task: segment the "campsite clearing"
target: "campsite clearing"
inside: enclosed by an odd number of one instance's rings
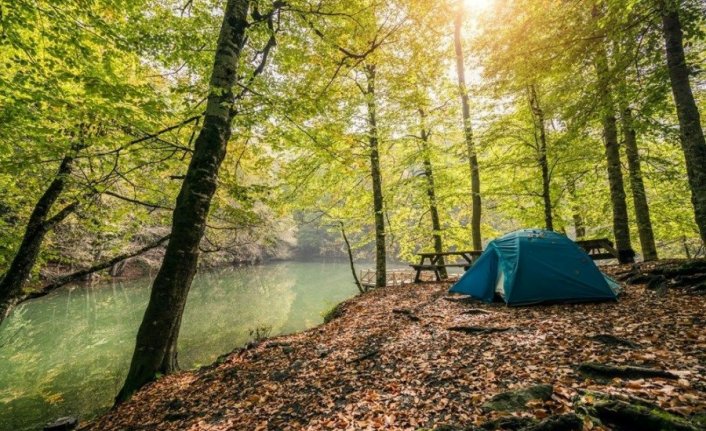
[[[508,305],[524,305],[551,302],[592,302],[610,300],[615,300],[620,289],[614,281],[602,274],[589,255],[578,245],[564,235],[555,232],[538,229],[527,229],[508,233],[490,242],[481,256],[450,290],[451,292],[470,295],[474,298],[489,302],[499,295]]]
[[[634,400],[652,403],[696,424],[697,414],[706,412],[706,296],[689,295],[685,290],[671,290],[661,296],[640,285],[628,285],[618,302],[522,307],[446,300],[447,282],[391,287],[375,290],[343,303],[340,317],[312,330],[263,342],[251,348],[234,352],[212,367],[165,377],[139,391],[133,398],[86,428],[96,430],[148,428],[162,430],[372,429],[415,430],[445,425],[468,427],[511,415],[526,417],[529,422],[568,412],[585,413],[606,396],[611,402],[594,409],[598,415],[629,411]],[[679,378],[650,377],[587,380],[578,368],[585,363],[664,370]],[[529,401],[512,413],[483,408],[497,394],[534,385],[552,385],[551,397]],[[447,329],[460,326],[487,328],[514,328],[508,331],[467,334]],[[605,344],[603,333],[635,344]],[[590,418],[581,416],[587,429]],[[593,429],[606,429],[594,424]]]

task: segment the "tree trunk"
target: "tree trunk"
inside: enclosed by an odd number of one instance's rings
[[[573,201],[572,206],[572,216],[574,224],[575,234],[577,240],[583,239],[586,234],[586,230],[583,218],[581,214],[581,210],[576,202],[577,199],[576,194],[576,188],[575,183],[572,179],[567,182],[567,190]]]
[[[682,243],[684,248],[685,254],[687,259],[691,259],[692,257],[688,244],[686,236],[683,236],[682,239]]]
[[[574,211],[572,216],[574,224],[576,239],[579,240],[585,238],[586,232],[585,227],[582,216],[579,211]]]
[[[75,211],[78,205],[77,201],[69,204],[52,217],[48,218],[52,208],[60,196],[72,171],[72,167],[78,147],[74,146],[63,159],[56,175],[44,193],[37,202],[31,214],[20,246],[9,268],[0,282],[0,323],[8,315],[17,299],[22,295],[22,288],[36,262],[45,236],[53,227]]]
[[[443,253],[443,244],[441,234],[441,227],[438,209],[433,172],[430,153],[429,133],[425,124],[425,113],[423,109],[419,109],[421,124],[421,135],[423,162],[427,187],[427,192],[432,225],[434,249],[436,253]],[[446,268],[442,267],[439,271],[441,277],[444,279],[448,278],[448,274]],[[444,260],[441,254],[438,263],[444,266]]]
[[[352,250],[349,241],[345,232],[344,223],[340,220],[340,225],[342,236],[344,240],[351,270],[354,281],[355,284],[361,294],[365,293],[366,289],[365,290],[358,278],[355,267]]]
[[[365,70],[367,81],[366,97],[368,118],[368,132],[371,168],[371,173],[373,192],[373,203],[375,226],[376,260],[376,287],[384,287],[386,284],[386,260],[385,227],[382,186],[382,178],[380,166],[380,161],[378,145],[378,132],[377,128],[375,83],[376,75],[376,67],[374,64],[365,66]]]
[[[461,30],[463,19],[463,12],[462,1],[459,6],[454,22],[454,42],[456,58],[458,84],[462,107],[464,134],[471,175],[472,209],[471,232],[472,230],[472,244],[474,250],[482,250],[481,225],[481,206],[480,185],[479,166],[473,138],[469,101],[465,78],[464,57],[461,40]]]
[[[544,113],[539,102],[535,86],[530,84],[529,89],[529,98],[535,131],[539,132],[537,151],[538,155],[537,159],[542,175],[542,195],[544,207],[545,223],[545,229],[554,231],[553,222],[550,184],[550,176],[547,155],[547,144]],[[535,139],[537,137],[535,132]]]
[[[605,150],[613,216],[613,228],[619,263],[634,263],[634,252],[631,245],[626,197],[623,180],[617,126],[617,122],[614,111],[614,106],[610,91],[610,75],[606,51],[601,48],[596,60],[596,68],[598,76],[601,105],[601,110]]]
[[[658,259],[647,199],[641,171],[641,166],[635,131],[632,118],[632,112],[629,107],[625,107],[622,111],[622,116],[621,120],[624,138],[625,149],[627,158],[631,190],[634,204],[639,236],[643,257],[646,262]]]
[[[679,15],[678,3],[672,0],[665,0],[662,5],[662,11],[663,35],[665,40],[667,63],[673,94],[680,126],[680,139],[686,162],[687,172],[695,214],[696,223],[699,229],[702,242],[706,244],[706,143],[700,120],[700,115],[694,98],[689,80],[689,73],[683,49],[683,35]]]
[[[238,63],[245,40],[250,0],[228,0],[218,40],[210,83],[210,89],[203,124],[195,143],[194,151],[173,212],[171,235],[161,267],[153,283],[150,299],[137,335],[136,344],[127,378],[115,401],[124,401],[134,392],[157,376],[175,371],[176,365],[176,349],[181,320],[187,297],[197,267],[199,244],[204,233],[211,200],[217,186],[218,170],[226,154],[227,144],[231,134],[231,122],[235,113],[233,88],[238,80]]]

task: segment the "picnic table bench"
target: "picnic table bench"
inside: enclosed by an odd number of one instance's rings
[[[464,268],[465,271],[472,266],[474,260],[482,254],[482,251],[474,250],[470,250],[468,251],[463,251],[433,252],[418,253],[420,260],[419,264],[410,265],[416,272],[414,282],[418,284],[421,280],[420,278],[422,271],[433,271],[436,277],[436,281],[440,281],[442,277],[440,271],[443,268]],[[448,256],[461,256],[465,262],[459,263],[446,263],[442,260]],[[428,260],[428,264],[424,262]]]
[[[614,259],[618,259],[618,252],[614,247],[614,243],[607,238],[597,238],[599,239],[581,240],[575,241],[593,260]]]

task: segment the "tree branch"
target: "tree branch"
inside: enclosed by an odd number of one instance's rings
[[[79,205],[79,201],[75,201],[65,207],[52,217],[48,219],[43,222],[43,229],[49,230],[65,219],[68,215],[72,214],[77,209]]]
[[[20,302],[29,299],[43,296],[56,289],[87,275],[106,269],[124,260],[137,256],[160,246],[170,238],[170,235],[167,235],[154,242],[134,251],[123,253],[108,260],[82,270],[66,275],[60,277],[45,286],[40,290],[26,295]]]

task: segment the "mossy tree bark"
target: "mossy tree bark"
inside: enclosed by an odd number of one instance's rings
[[[429,202],[429,208],[432,226],[434,249],[436,253],[443,253],[443,243],[441,233],[441,226],[438,208],[433,170],[431,159],[431,151],[429,139],[430,134],[426,124],[426,114],[424,110],[420,108],[419,111],[421,127],[421,137],[424,172],[426,183],[426,189]],[[441,267],[439,271],[441,278],[447,278],[448,275],[445,267]],[[441,256],[438,263],[444,266],[444,258]]]
[[[468,94],[465,77],[464,58],[461,36],[461,32],[463,20],[463,2],[459,2],[459,6],[454,21],[454,42],[456,61],[458,85],[462,106],[462,113],[465,143],[470,167],[471,179],[472,208],[471,228],[473,249],[482,251],[481,222],[481,213],[482,209],[481,204],[480,186],[479,165],[473,135],[470,114],[470,108]]]
[[[632,110],[628,107],[624,107],[622,110],[621,122],[624,142],[628,165],[630,184],[635,212],[642,254],[645,261],[652,261],[658,258],[647,199],[641,169],[641,164],[637,142],[636,132],[633,125]]]
[[[540,104],[535,85],[530,85],[528,89],[530,106],[532,112],[535,135],[537,155],[537,162],[540,168],[542,176],[542,195],[545,219],[545,229],[554,231],[553,221],[550,182],[551,181],[547,154],[547,143],[544,112]]]
[[[634,253],[631,244],[626,196],[621,166],[617,124],[613,99],[611,95],[610,74],[607,55],[605,49],[601,47],[596,58],[596,68],[597,72],[601,105],[601,113],[609,184],[613,216],[613,229],[619,263],[629,263],[634,262]]]
[[[680,22],[678,2],[673,0],[664,0],[661,5],[663,35],[665,40],[667,63],[670,80],[680,126],[680,140],[685,157],[688,179],[691,191],[692,203],[694,207],[696,223],[699,230],[702,242],[706,244],[706,143],[698,109],[694,97],[689,80],[689,72],[684,52],[682,27]]]
[[[231,124],[234,114],[234,88],[238,79],[238,64],[246,37],[247,17],[250,0],[229,0],[226,6],[216,50],[207,104],[203,124],[195,143],[195,149],[179,194],[173,214],[171,236],[161,267],[153,283],[150,299],[137,335],[136,344],[127,378],[115,401],[123,401],[145,384],[155,379],[157,375],[171,373],[177,369],[176,347],[183,312],[189,290],[196,271],[199,252],[198,247],[203,235],[212,197],[216,189],[218,170],[225,156],[228,141],[231,135]]]
[[[62,160],[54,178],[34,207],[27,224],[23,238],[10,266],[0,282],[0,323],[7,316],[16,302],[21,298],[23,285],[28,278],[35,264],[40,252],[41,246],[46,235],[50,230],[76,210],[79,202],[72,202],[50,217],[51,210],[61,195],[71,174],[75,158],[80,145],[74,145],[70,151]]]
[[[368,119],[368,135],[371,169],[371,176],[373,192],[373,204],[375,228],[376,270],[376,287],[382,287],[386,285],[386,241],[385,228],[384,205],[382,186],[382,177],[380,165],[379,142],[377,123],[377,109],[375,79],[376,81],[376,66],[372,64],[365,65],[365,73],[367,81],[367,86],[364,93],[366,101]]]

